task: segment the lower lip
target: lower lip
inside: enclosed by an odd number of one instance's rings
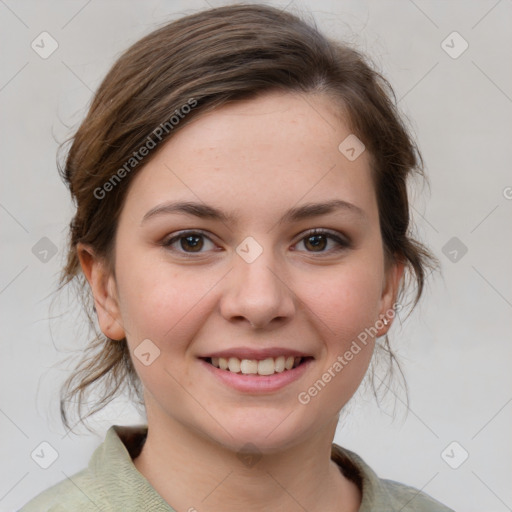
[[[270,392],[278,390],[299,379],[306,371],[314,359],[308,359],[297,367],[290,370],[286,370],[280,373],[275,373],[269,376],[249,375],[234,373],[226,370],[222,370],[203,360],[199,360],[213,375],[225,384],[239,391],[245,392],[260,393]]]

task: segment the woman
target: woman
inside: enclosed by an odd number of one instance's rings
[[[358,455],[332,443],[339,415],[362,381],[380,338],[389,351],[386,335],[399,308],[407,272],[417,279],[416,304],[422,292],[426,268],[434,262],[427,249],[409,236],[408,176],[419,169],[420,158],[390,99],[391,89],[355,50],[329,40],[295,16],[270,7],[249,5],[215,8],[171,22],[142,39],[120,57],[99,88],[87,116],[74,136],[62,174],[78,207],[70,229],[69,255],[62,282],[80,282],[94,299],[94,310],[102,332],[69,380],[61,405],[64,424],[69,427],[65,401],[77,395],[80,407],[91,384],[106,381],[104,398],[90,414],[102,407],[122,385],[128,385],[143,402],[148,426],[112,427],[86,469],[40,494],[23,508],[21,512],[75,510],[228,511],[232,510],[447,511],[446,507],[412,487],[379,478]]]

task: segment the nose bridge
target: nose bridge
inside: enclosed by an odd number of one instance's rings
[[[285,276],[282,263],[275,256],[271,248],[265,248],[249,236],[236,249],[237,253],[234,257],[234,268],[230,274],[229,281],[222,298],[221,312],[226,319],[244,318],[252,325],[262,327],[276,318],[285,318],[293,316],[295,299]]]

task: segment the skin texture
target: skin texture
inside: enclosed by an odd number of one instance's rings
[[[403,271],[402,263],[385,267],[377,204],[367,151],[351,162],[337,148],[352,131],[335,113],[332,100],[324,95],[275,93],[228,105],[197,118],[165,144],[132,181],[121,213],[115,243],[115,277],[89,247],[79,246],[80,262],[93,291],[100,327],[112,339],[127,339],[135,366],[144,385],[149,434],[141,454],[134,462],[137,468],[176,510],[220,511],[241,510],[359,510],[360,492],[329,458],[339,413],[362,381],[373,352],[373,339],[305,406],[296,398],[327,371],[364,329],[372,326],[393,307]],[[211,374],[198,357],[212,352],[241,346],[257,348],[279,347],[300,350],[315,358],[301,378],[272,393],[245,393],[229,387]],[[206,203],[234,216],[233,223],[174,213],[156,214],[142,222],[145,214],[156,206],[176,199]],[[345,209],[293,222],[277,222],[290,207],[339,199],[361,208],[362,216]],[[160,350],[161,354],[147,367],[132,352],[147,338]],[[250,235],[264,251],[249,264],[235,250]],[[198,238],[199,253],[183,238],[166,247],[162,244],[181,230],[199,230],[207,236]],[[312,241],[307,231],[314,228],[330,229],[350,243],[345,248],[326,236]],[[248,467],[236,454],[247,442],[257,447],[258,463]],[[389,329],[391,322],[377,331],[380,337]]]

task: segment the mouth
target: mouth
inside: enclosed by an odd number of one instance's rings
[[[281,373],[285,373],[295,369],[313,359],[311,356],[288,356],[282,355],[275,357],[267,357],[260,359],[240,359],[236,357],[205,357],[201,359],[216,368],[232,374],[247,375],[266,377]]]

